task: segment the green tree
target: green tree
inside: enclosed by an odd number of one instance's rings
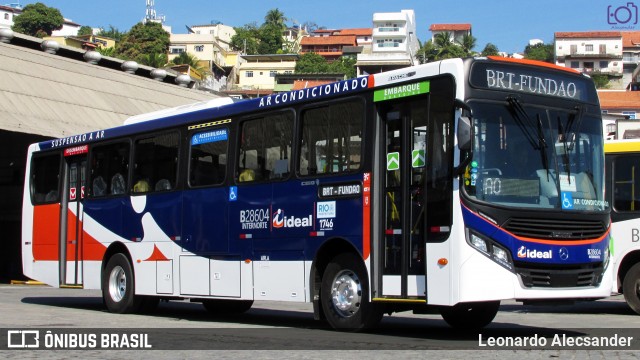
[[[176,65],[188,65],[192,68],[203,74],[210,74],[211,70],[206,67],[201,65],[201,60],[194,55],[190,54],[186,52],[182,52],[170,62]]]
[[[143,61],[146,54],[159,53],[167,53],[170,42],[169,35],[162,27],[161,23],[151,22],[144,23],[140,22],[132,27],[130,31],[125,34],[116,48],[118,58],[130,60],[134,60],[140,63]]]
[[[53,31],[61,29],[64,23],[64,18],[58,9],[46,6],[45,4],[38,2],[38,3],[26,5],[23,10],[21,15],[16,17],[12,29],[17,32],[42,38],[51,35]]]
[[[329,72],[333,73],[337,73],[344,74],[348,78],[352,78],[356,77],[356,69],[355,65],[357,61],[356,58],[350,57],[341,57],[341,58],[332,62],[328,64],[328,68]]]
[[[97,47],[95,50],[101,54],[101,55],[111,57],[117,57],[116,49],[115,47],[111,47],[107,48]]]
[[[474,54],[473,48],[476,46],[476,42],[477,42],[476,38],[474,37],[470,34],[465,34],[457,44],[461,47],[465,54],[465,56],[473,56]]]
[[[141,60],[141,64],[142,64],[156,68],[161,68],[167,65],[167,56],[166,54],[150,53],[151,54],[146,54],[143,56]]]
[[[98,35],[108,37],[117,41],[119,41],[124,37],[125,33],[120,31],[116,28],[114,26],[110,25],[108,30],[102,29],[96,34]]]
[[[525,49],[524,54],[526,59],[537,60],[552,63],[554,63],[554,48],[553,44],[544,44],[540,43],[535,45],[527,45]]]
[[[283,12],[282,12],[278,10],[280,9],[276,8],[268,11],[264,19],[265,21],[264,25],[272,25],[276,27],[278,27],[283,30],[287,28],[286,27],[285,23],[288,19],[285,17]]]
[[[425,43],[421,46],[416,55],[420,63],[424,64],[435,60],[436,56],[437,56],[438,50],[431,39]]]
[[[466,53],[464,49],[460,46],[453,42],[451,33],[447,31],[436,34],[434,37],[434,45],[437,51],[436,55],[434,60],[439,60],[452,58],[465,57]]]
[[[246,54],[250,55],[254,55],[258,54],[259,34],[260,31],[255,23],[251,24],[247,24],[242,27],[238,27],[234,28],[236,34],[232,37],[231,42],[231,46],[236,49],[242,51]]]
[[[93,30],[91,27],[87,26],[81,26],[81,27],[78,31],[78,36],[91,35],[93,34]]]
[[[609,78],[607,75],[599,73],[591,73],[590,76],[594,82],[597,89],[605,89],[609,87]]]
[[[282,52],[283,44],[283,29],[277,25],[271,24],[264,24],[260,29],[259,35],[258,52],[260,54],[274,54]]]
[[[304,53],[299,59],[296,64],[295,69],[295,73],[326,73],[330,72],[328,63],[324,57],[315,53]]]
[[[482,50],[481,55],[484,56],[494,56],[499,55],[499,51],[497,46],[491,43],[487,43],[484,49]]]

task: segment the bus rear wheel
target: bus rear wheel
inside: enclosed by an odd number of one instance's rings
[[[110,312],[117,313],[134,313],[139,311],[143,303],[143,297],[134,295],[135,289],[135,285],[133,272],[131,264],[126,256],[121,253],[117,253],[110,258],[102,274],[102,293],[105,305]]]
[[[322,279],[320,302],[328,322],[335,330],[358,331],[376,326],[383,316],[382,308],[378,305],[371,302],[369,298],[369,289],[366,269],[360,258],[348,253],[337,255],[327,266]]]
[[[458,329],[468,329],[473,330],[482,328],[491,323],[497,314],[500,305],[500,301],[492,301],[488,302],[460,303],[450,307],[444,307],[440,308],[440,312],[444,320],[452,327]]]
[[[640,262],[631,267],[625,276],[623,282],[623,294],[626,302],[631,309],[638,314],[640,314]]]

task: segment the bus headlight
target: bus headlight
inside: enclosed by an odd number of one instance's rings
[[[474,232],[468,229],[467,230],[467,240],[470,245],[484,255],[503,267],[513,272],[515,270],[508,250],[492,240]]]
[[[604,255],[603,268],[603,272],[606,270],[610,260],[610,251],[608,246],[606,249],[605,247]]]
[[[471,233],[471,245],[475,247],[477,249],[486,253],[488,253],[488,246],[486,241],[473,233]]]
[[[493,246],[493,256],[499,261],[508,262],[509,260],[507,253],[505,250],[499,247],[495,246]]]

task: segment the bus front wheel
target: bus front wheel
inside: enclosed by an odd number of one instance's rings
[[[479,329],[484,327],[493,321],[499,309],[500,303],[499,301],[492,301],[488,302],[460,303],[450,307],[443,307],[439,310],[443,318],[451,327],[459,329]]]
[[[369,298],[369,289],[366,269],[360,258],[348,253],[337,255],[327,266],[322,277],[321,294],[320,301],[328,323],[335,329],[349,331],[358,331],[376,326],[383,316],[382,308],[378,305],[371,302]]]
[[[640,314],[640,262],[631,267],[627,273],[624,278],[623,285],[623,292],[625,300],[631,309],[638,314]]]
[[[143,298],[134,294],[135,290],[134,277],[131,264],[125,255],[121,253],[117,253],[110,258],[104,270],[102,277],[102,292],[105,305],[110,312],[117,313],[134,313],[140,310],[143,303]]]

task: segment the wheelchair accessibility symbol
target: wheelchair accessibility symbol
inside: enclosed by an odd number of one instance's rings
[[[572,194],[569,192],[562,192],[562,209],[573,209],[573,203]]]
[[[235,186],[231,186],[229,189],[229,201],[237,201],[237,187]]]

